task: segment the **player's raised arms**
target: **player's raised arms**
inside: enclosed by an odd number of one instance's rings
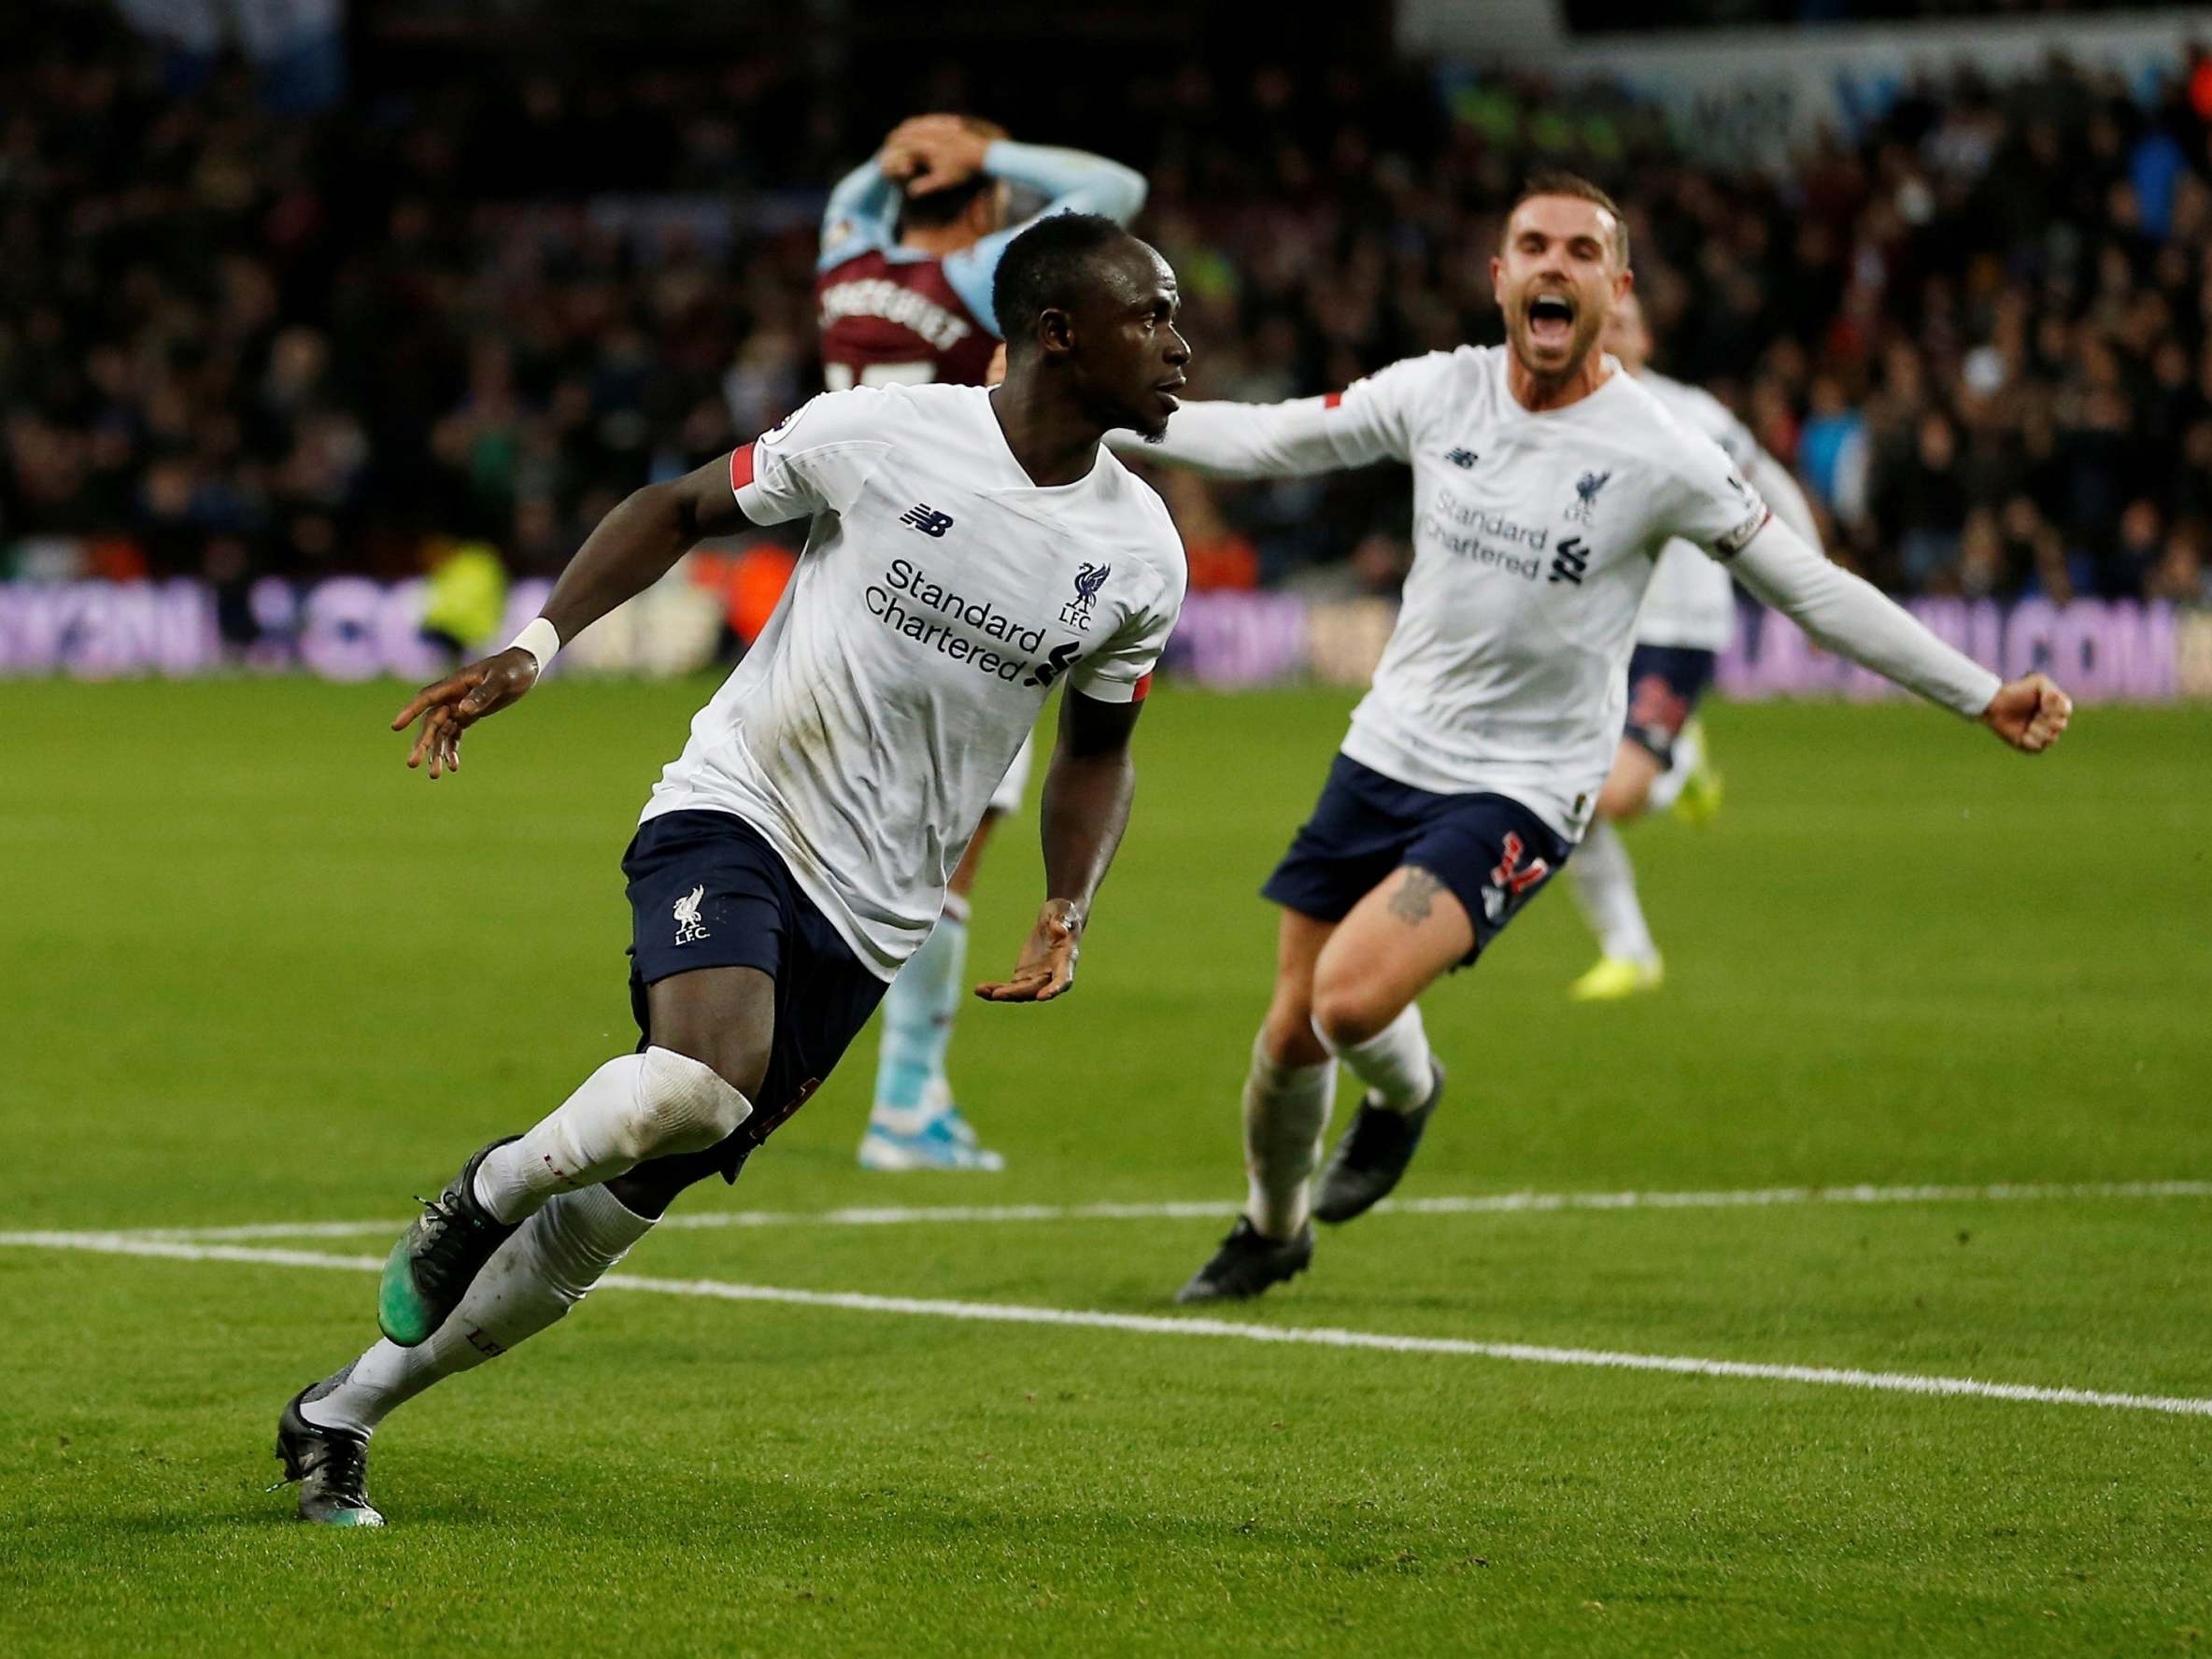
[[[1768,516],[1762,530],[1734,552],[1722,551],[1744,585],[1826,646],[1956,712],[1981,719],[2013,746],[2036,753],[2063,730],[2071,704],[2044,675],[2031,675],[2036,693],[1998,699],[1998,678],[1939,640],[1915,618],[1863,580],[1835,565],[1778,518]],[[1457,354],[1441,352],[1396,363],[1341,392],[1266,405],[1199,400],[1184,404],[1161,438],[1141,440],[1115,433],[1116,451],[1185,464],[1215,475],[1241,478],[1306,475],[1394,460],[1411,462],[1421,441],[1441,442],[1435,418],[1439,381]],[[1717,476],[1723,457],[1710,445]]]
[[[933,114],[911,119],[894,129],[876,156],[859,163],[834,186],[824,212],[817,268],[826,271],[872,247],[888,247],[899,241],[902,210],[909,197],[927,197],[959,188],[974,177],[1026,188],[1045,198],[1044,207],[1029,219],[996,227],[969,249],[947,256],[948,275],[958,261],[955,285],[981,316],[989,313],[991,277],[1006,246],[1039,217],[1060,212],[1095,213],[1127,224],[1141,210],[1148,191],[1143,175],[1110,159],[1073,149],[1016,142],[993,126],[959,115]]]
[[[1736,555],[1731,567],[1737,579],[1763,602],[1788,616],[1813,640],[1937,703],[1981,721],[2008,744],[2027,754],[2040,753],[2059,738],[2071,719],[2072,701],[2047,676],[2035,673],[2007,684],[1936,639],[1917,619],[1862,578],[1830,560],[1777,517]]]

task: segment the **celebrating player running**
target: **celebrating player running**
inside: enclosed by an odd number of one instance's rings
[[[1311,1217],[1340,1223],[1363,1212],[1397,1184],[1440,1096],[1443,1073],[1430,1054],[1415,999],[1445,971],[1469,964],[1565,862],[1589,820],[1624,724],[1624,669],[1655,554],[1673,537],[1695,543],[1818,641],[2035,753],[2065,730],[2070,702],[2041,674],[2003,684],[1780,522],[1711,439],[1687,431],[1595,347],[1610,313],[1632,286],[1625,226],[1610,198],[1584,179],[1539,175],[1512,205],[1492,273],[1510,343],[1405,360],[1336,395],[1273,405],[1192,403],[1149,453],[1231,476],[1302,474],[1395,458],[1414,469],[1415,555],[1398,620],[1313,813],[1263,891],[1283,909],[1274,989],[1243,1092],[1249,1208],[1219,1250],[1178,1294],[1183,1301],[1252,1297],[1306,1269],[1314,1247]],[[1340,1058],[1369,1091],[1311,1195]]]
[[[560,1319],[690,1184],[717,1173],[731,1181],[748,1156],[825,1078],[939,915],[947,876],[1056,683],[1067,685],[1042,807],[1047,900],[1009,979],[981,989],[1000,1001],[1050,1000],[1071,985],[1086,915],[1125,827],[1133,784],[1128,741],[1185,587],[1184,553],[1163,503],[1099,445],[1109,427],[1163,430],[1189,353],[1175,327],[1177,287],[1165,261],[1106,217],[1068,214],[1029,229],[1007,250],[993,289],[996,316],[1009,323],[1010,371],[1001,387],[915,386],[827,393],[726,461],[634,493],[600,523],[514,645],[421,692],[394,724],[424,721],[409,759],[437,776],[458,765],[464,729],[530,691],[560,644],[659,578],[695,540],[744,525],[810,519],[806,551],[768,630],[693,724],[689,742],[655,787],[624,862],[633,913],[631,989],[641,1049],[607,1061],[544,1120],[475,1153],[391,1251],[378,1295],[382,1341],[285,1406],[276,1445],[305,1520],[380,1525],[364,1488],[367,1438],[387,1412],[437,1381],[501,1354]]]

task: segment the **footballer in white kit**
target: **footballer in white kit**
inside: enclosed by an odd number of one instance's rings
[[[1632,864],[1617,828],[1654,806],[1670,806],[1692,822],[1707,822],[1718,808],[1721,786],[1693,716],[1713,676],[1717,659],[1733,642],[1737,625],[1736,591],[1726,567],[1691,542],[1676,539],[1661,549],[1638,617],[1627,674],[1627,722],[1610,772],[1598,795],[1595,816],[1568,869],[1568,886],[1601,948],[1601,959],[1573,984],[1569,995],[1578,1001],[1610,1000],[1658,989],[1664,984],[1664,962],[1642,912]],[[1762,448],[1746,427],[1713,395],[1649,369],[1652,342],[1633,290],[1614,306],[1599,343],[1685,429],[1710,437],[1782,522],[1816,549],[1821,536],[1810,504],[1786,467]]]
[[[630,981],[639,1049],[607,1061],[541,1122],[478,1150],[393,1248],[378,1288],[379,1342],[283,1408],[276,1447],[305,1521],[381,1525],[364,1487],[368,1437],[390,1410],[437,1382],[503,1353],[559,1320],[691,1184],[716,1173],[732,1180],[751,1151],[824,1080],[940,914],[948,877],[1049,695],[1061,691],[1058,739],[1043,788],[1044,904],[1010,978],[977,989],[992,1001],[1048,1001],[1071,985],[1087,910],[1120,840],[1133,787],[1128,739],[1184,591],[1184,552],[1162,502],[1101,446],[1110,427],[1164,428],[1189,352],[1176,328],[1173,272],[1110,218],[1066,213],[1027,231],[1007,249],[993,288],[997,317],[1008,322],[1009,373],[1000,387],[917,386],[828,392],[727,461],[634,493],[600,523],[514,645],[418,694],[394,727],[424,719],[408,762],[454,773],[463,730],[528,692],[560,643],[659,577],[695,540],[748,523],[810,522],[804,554],[763,636],[693,723],[689,741],[653,790],[624,861],[633,918]]]
[[[1158,496],[1109,454],[1079,482],[1041,489],[1020,470],[982,387],[924,385],[825,393],[730,459],[736,505],[756,525],[811,518],[811,535],[783,599],[751,651],[692,723],[690,741],[653,790],[643,817],[645,837],[671,817],[705,811],[738,817],[772,847],[804,894],[872,977],[887,982],[936,925],[947,880],[1011,762],[1060,679],[1090,700],[1121,704],[1138,697],[1179,611],[1184,577],[1180,542]],[[728,950],[641,936],[638,966],[643,979]],[[711,887],[699,918],[712,935],[716,898]]]
[[[1779,522],[1717,444],[1676,423],[1654,397],[1595,348],[1601,328],[1630,286],[1626,232],[1612,202],[1584,179],[1539,175],[1513,204],[1492,273],[1510,343],[1399,362],[1341,393],[1271,405],[1190,403],[1143,452],[1231,476],[1294,475],[1395,459],[1413,469],[1415,552],[1397,624],[1313,812],[1263,890],[1282,910],[1275,985],[1243,1092],[1248,1206],[1229,1236],[1177,1295],[1184,1302],[1249,1297],[1307,1268],[1313,1249],[1312,1220],[1349,1221],[1392,1190],[1442,1092],[1415,1000],[1439,976],[1473,960],[1564,863],[1589,823],[1624,725],[1626,666],[1655,558],[1671,540],[1694,542],[1818,640],[2033,752],[2056,740],[2071,705],[2041,674],[2004,686]],[[1367,1097],[1312,1191],[1340,1060],[1367,1085]]]

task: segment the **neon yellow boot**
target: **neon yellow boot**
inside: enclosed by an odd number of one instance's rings
[[[1616,1000],[1661,989],[1665,977],[1663,960],[1655,956],[1647,960],[1624,957],[1604,957],[1570,986],[1569,995],[1573,1001]]]

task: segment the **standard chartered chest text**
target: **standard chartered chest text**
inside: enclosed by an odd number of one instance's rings
[[[866,614],[879,626],[981,676],[1028,688],[1046,688],[1088,650],[1096,596],[1086,607],[1079,599],[1061,603],[1036,593],[1009,593],[972,572],[964,573],[912,557],[872,560],[860,596]]]
[[[1468,578],[1479,578],[1492,604],[1575,603],[1595,579],[1638,551],[1649,537],[1649,527],[1628,501],[1605,502],[1609,474],[1591,468],[1559,477],[1555,488],[1545,489],[1545,471],[1531,466],[1518,477],[1493,483],[1423,467],[1416,489],[1415,543],[1417,552],[1434,556],[1421,562],[1439,565],[1439,577],[1458,586]],[[1538,481],[1531,489],[1529,473]]]

